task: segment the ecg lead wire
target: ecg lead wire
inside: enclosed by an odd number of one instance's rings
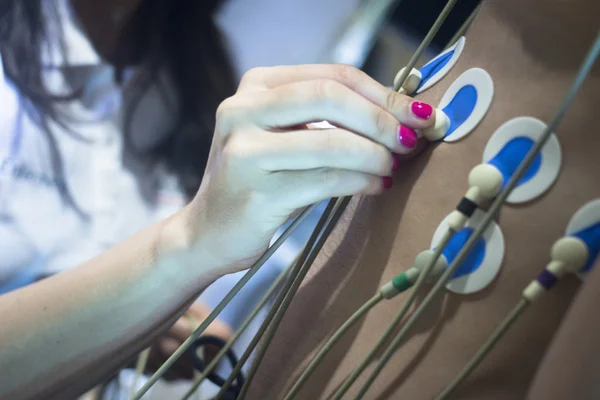
[[[351,199],[350,196],[337,200],[333,213],[329,222],[323,231],[313,248],[312,245],[308,256],[303,259],[302,266],[287,293],[281,293],[283,301],[275,308],[272,320],[267,323],[265,327],[263,344],[259,348],[240,392],[238,399],[243,400],[273,337],[290,304],[294,297],[302,282],[331,233],[337,224],[331,223],[335,218],[337,222],[344,212]],[[249,350],[246,351],[249,356]]]
[[[522,298],[509,314],[505,318],[495,331],[488,339],[484,345],[480,348],[476,354],[454,380],[444,390],[436,399],[437,400],[447,399],[451,394],[470,374],[481,362],[514,323],[521,316],[531,303],[526,299]]]
[[[294,261],[283,271],[271,286],[248,317],[244,321],[224,347],[219,352],[201,374],[196,377],[191,387],[182,398],[181,400],[188,400],[194,393],[198,389],[200,385],[215,368],[226,355],[229,350],[258,314],[271,298],[273,294],[277,291],[284,280],[289,274],[290,270],[296,261]]]
[[[329,351],[354,324],[375,306],[384,300],[391,300],[401,293],[413,287],[420,276],[430,274],[425,269],[434,253],[432,250],[427,250],[420,253],[416,258],[413,267],[396,276],[392,280],[381,286],[377,294],[366,302],[349,318],[342,325],[320,349],[286,395],[284,400],[293,400],[319,364]],[[435,275],[441,275],[441,272],[447,267],[446,262],[440,262],[435,265]]]
[[[352,372],[334,394],[333,400],[339,400],[348,390],[369,365],[375,355],[389,338],[393,332],[405,317],[421,288],[430,270],[437,262],[443,251],[455,233],[461,230],[482,202],[496,198],[501,189],[503,183],[502,176],[494,168],[486,164],[480,164],[472,169],[469,175],[469,189],[450,216],[449,227],[438,246],[429,266],[425,268],[426,273],[422,275],[423,280],[417,282],[413,291],[403,307],[396,316],[358,367],[353,370]],[[403,72],[409,71],[407,67]]]
[[[136,387],[146,367],[151,349],[147,348],[140,353],[137,359],[136,364],[135,375],[131,387],[129,397],[131,400],[135,394]]]
[[[226,306],[230,303],[233,298],[259,270],[262,266],[296,229],[317,206],[316,204],[306,208],[282,234],[255,263],[217,306],[184,343],[171,355],[132,398],[132,400],[139,400],[191,346],[206,329],[217,317]]]
[[[216,399],[222,399],[225,394],[241,371],[244,365],[254,350],[276,316],[281,304],[284,302],[285,298],[292,287],[295,281],[306,265],[306,261],[314,247],[326,224],[332,214],[332,218],[339,209],[343,201],[335,198],[330,200],[325,211],[319,220],[315,228],[293,268],[284,286],[278,295],[265,319],[250,343],[234,367],[228,378],[217,395]]]
[[[461,371],[445,389],[437,396],[435,400],[447,400],[453,392],[478,366],[506,333],[513,324],[524,313],[528,307],[542,295],[553,288],[557,281],[567,274],[577,273],[586,264],[589,254],[587,247],[581,240],[573,237],[563,237],[554,244],[551,251],[551,261],[541,273],[524,289],[521,300],[507,316]]]
[[[432,258],[428,263],[425,268],[419,276],[413,290],[394,319],[389,325],[385,332],[382,334],[358,367],[354,369],[350,375],[345,379],[341,387],[333,395],[332,400],[340,400],[367,367],[375,355],[383,346],[400,323],[404,319],[410,308],[416,299],[421,289],[424,285],[429,274],[439,259],[444,248],[450,241],[455,231],[451,227],[445,234],[439,246],[434,250]]]
[[[422,41],[405,68],[394,85],[394,90],[399,91],[422,55],[427,49],[443,24],[456,4],[458,0],[449,0],[446,4],[444,8],[440,13],[438,17],[425,37]]]
[[[488,212],[461,249],[452,263],[408,320],[390,344],[366,382],[354,400],[360,400],[368,390],[386,364],[405,338],[410,330],[436,296],[442,289],[456,270],[462,263],[484,231],[494,219],[504,202],[535,159],[537,155],[555,130],[569,108],[600,53],[600,32],[599,32],[567,94],[549,124],[519,165],[513,176],[509,180],[506,186],[492,204]]]
[[[383,346],[385,342],[405,317],[427,279],[430,272],[436,264],[446,246],[450,241],[454,233],[462,227],[458,226],[449,228],[444,235],[441,242],[435,250],[434,255],[430,262],[419,277],[411,294],[397,315],[358,367],[353,370],[340,387],[334,394],[333,400],[339,400],[347,391],[367,367],[375,355]],[[458,1],[453,0],[449,0],[409,62],[400,75],[398,81],[395,80],[395,84],[394,89],[399,91],[403,86],[410,73],[437,33]],[[472,214],[476,207],[470,211],[469,215],[464,215],[463,225]],[[463,202],[460,203],[458,208],[461,213],[460,206]],[[467,196],[462,200],[468,200]],[[471,200],[470,205],[474,204]]]
[[[484,202],[495,198],[501,190],[503,182],[502,175],[493,167],[487,164],[479,164],[472,169],[468,176],[469,188],[448,218],[448,228],[435,250],[429,265],[425,267],[423,279],[427,278],[431,267],[437,263],[442,253],[454,234],[462,229],[473,215],[479,206]],[[405,317],[425,281],[417,282],[413,292],[401,309],[361,363],[352,372],[334,394],[333,400],[339,400],[348,390],[369,365],[375,355],[381,348]]]
[[[478,13],[481,8],[483,0],[482,0],[473,11],[461,26],[445,47],[447,49],[456,43],[460,37],[464,36],[464,35],[471,25]]]
[[[297,394],[309,378],[314,370],[329,351],[354,324],[370,311],[374,307],[384,300],[384,296],[379,292],[366,302],[349,318],[342,325],[334,334],[320,349],[315,357],[314,357],[298,379],[292,388],[287,394],[284,400],[290,400],[295,398]]]
[[[468,176],[469,188],[448,218],[448,228],[434,252],[429,264],[424,269],[423,279],[427,279],[433,265],[437,264],[445,248],[452,238],[454,234],[462,229],[473,215],[479,206],[484,202],[495,198],[501,190],[503,182],[502,175],[493,167],[487,164],[479,164],[472,169]],[[334,394],[334,400],[339,400],[348,390],[369,365],[375,355],[381,348],[405,317],[410,307],[414,302],[419,291],[424,284],[424,280],[417,281],[413,292],[401,309],[361,363],[352,372]]]

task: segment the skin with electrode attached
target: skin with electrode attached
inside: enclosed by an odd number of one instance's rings
[[[600,5],[588,0],[579,0],[571,3],[533,1],[526,3],[511,0],[485,3],[467,34],[467,42],[462,58],[446,78],[417,98],[436,104],[455,78],[469,68],[479,67],[488,71],[494,80],[496,93],[488,115],[471,135],[456,143],[436,145],[401,167],[395,176],[395,186],[389,195],[378,199],[355,199],[330,240],[291,307],[261,367],[248,398],[279,398],[291,386],[322,343],[385,282],[412,265],[415,256],[430,243],[431,236],[442,219],[452,211],[468,187],[467,177],[472,168],[481,162],[483,150],[492,133],[508,119],[526,115],[549,121],[564,96],[597,32],[598,26],[592,15],[598,15]],[[524,205],[503,207],[498,220],[506,240],[506,251],[503,267],[497,280],[482,292],[468,296],[446,294],[428,310],[405,344],[391,360],[365,398],[371,399],[406,398],[419,400],[433,398],[450,382],[519,300],[523,290],[547,264],[549,251],[555,241],[563,236],[567,223],[577,209],[600,194],[597,183],[595,133],[590,127],[599,123],[594,107],[600,95],[600,67],[595,67],[557,131],[564,155],[563,166],[556,183],[545,196]],[[575,278],[567,277],[529,310],[455,394],[460,399],[503,399],[524,398],[545,352],[579,285]],[[377,306],[331,350],[297,398],[324,398],[335,390],[367,353],[398,310],[407,294]],[[360,380],[347,394],[351,399],[364,380]]]

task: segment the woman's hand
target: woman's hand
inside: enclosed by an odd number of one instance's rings
[[[433,124],[435,117],[433,108],[387,89],[356,68],[340,65],[305,65],[253,69],[245,75],[236,94],[222,103],[217,112],[217,122],[211,151],[203,182],[195,198],[179,217],[185,232],[183,236],[196,259],[210,260],[209,264],[219,269],[220,274],[242,270],[248,267],[264,252],[276,230],[298,209],[331,197],[378,194],[391,185],[392,170],[398,167],[394,154],[406,154],[417,145],[415,130]],[[306,124],[325,120],[338,127],[334,129],[307,129]]]

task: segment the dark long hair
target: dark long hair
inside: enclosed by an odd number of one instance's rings
[[[183,189],[191,198],[200,185],[211,143],[215,120],[215,112],[219,104],[235,92],[235,82],[230,62],[221,36],[212,19],[218,1],[192,0],[144,0],[128,25],[134,48],[133,62],[137,71],[135,81],[130,87],[132,99],[125,110],[124,143],[149,163],[163,162],[178,178]],[[50,25],[53,29],[52,34],[56,36],[54,19],[58,22],[58,10],[49,2],[42,0],[0,0],[0,47],[6,76],[18,89],[27,111],[45,132],[49,142],[55,177],[65,201],[76,207],[65,183],[61,155],[46,122],[50,119],[66,126],[69,117],[60,114],[58,104],[78,97],[77,88],[71,95],[59,96],[48,92],[42,81],[44,66],[41,58],[42,48],[50,36]],[[177,98],[176,123],[166,132],[156,132],[165,139],[148,149],[136,150],[131,137],[131,120],[140,100],[152,85],[158,85],[158,73],[166,73]],[[117,82],[125,65],[117,65],[116,78]],[[60,38],[51,37],[60,44]]]

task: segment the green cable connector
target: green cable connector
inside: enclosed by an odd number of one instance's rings
[[[406,273],[402,273],[392,279],[392,283],[393,285],[400,293],[412,287],[414,283],[410,281]]]
[[[381,295],[386,299],[391,299],[410,288],[414,285],[420,273],[419,269],[413,267],[408,270],[398,275],[381,287],[380,290]]]

